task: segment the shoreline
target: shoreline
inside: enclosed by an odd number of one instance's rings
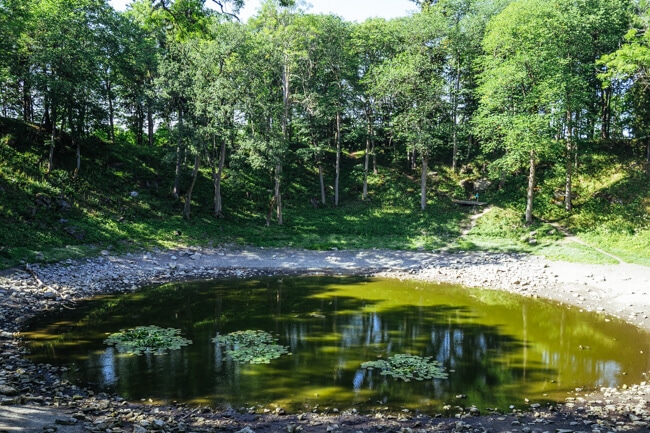
[[[73,307],[76,302],[104,293],[126,293],[144,286],[191,279],[232,278],[294,274],[351,274],[458,284],[463,286],[489,288],[553,301],[617,318],[650,333],[650,268],[634,265],[590,265],[548,261],[540,257],[518,254],[492,253],[451,253],[373,250],[353,251],[310,251],[279,248],[243,248],[226,247],[210,249],[191,248],[114,256],[107,250],[98,258],[65,261],[51,265],[34,265],[0,272],[0,410],[17,425],[53,415],[65,417],[53,420],[58,432],[72,433],[92,430],[91,419],[86,414],[96,410],[98,397],[61,380],[55,368],[46,366],[31,366],[23,357],[19,331],[29,319],[48,310]],[[560,408],[533,408],[530,414],[500,414],[493,416],[472,416],[462,410],[446,422],[487,423],[494,427],[505,425],[525,416],[548,421],[561,415],[569,427],[584,415],[613,417],[613,413],[624,414],[631,425],[641,428],[650,424],[650,386],[646,382],[613,389],[603,389],[591,394],[576,395],[573,402],[568,401]],[[278,430],[277,422],[286,427],[289,423],[314,427],[332,426],[341,414],[323,421],[314,421],[315,414],[303,414],[303,421],[294,416],[229,414],[212,413],[212,425],[219,419],[227,430],[237,431],[251,424],[254,432]],[[382,421],[355,414],[346,414],[345,424],[355,425],[356,431],[378,429]],[[117,396],[101,396],[101,405],[129,407],[131,412],[148,413],[155,410],[148,405],[127,404]],[[395,423],[412,428],[434,420],[411,415],[396,419],[384,418],[384,425]],[[166,429],[122,420],[134,433]],[[34,395],[33,377],[46,378],[51,387],[45,386],[41,395]],[[208,418],[192,414],[193,408],[174,408],[179,417],[187,419]],[[20,389],[12,384],[22,371],[30,377],[17,378],[28,385]],[[36,408],[47,409],[41,417],[24,415]],[[173,431],[185,431],[175,422]],[[0,431],[12,431],[3,426],[0,419]],[[65,414],[77,410],[76,418]]]

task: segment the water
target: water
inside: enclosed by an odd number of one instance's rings
[[[541,403],[563,400],[578,388],[590,389],[642,382],[650,368],[650,336],[631,326],[590,313],[496,291],[464,289],[456,286],[354,277],[289,277],[247,281],[227,280],[168,284],[127,295],[97,298],[78,310],[40,319],[26,335],[34,361],[71,367],[67,378],[79,384],[135,400],[146,399],[239,408],[271,408],[279,406],[291,411],[309,410],[315,407],[365,410],[407,408],[427,413],[441,412],[443,404],[506,409],[510,404]],[[228,359],[211,340],[216,334],[249,329],[271,331],[293,353],[262,365],[240,365]],[[194,344],[164,355],[128,356],[102,343],[109,333],[146,324],[177,328]],[[360,368],[361,363],[401,353],[434,357],[449,371],[448,379],[404,382]]]

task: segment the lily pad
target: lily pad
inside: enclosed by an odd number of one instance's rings
[[[226,348],[225,353],[237,362],[256,364],[268,364],[272,360],[278,358],[284,354],[290,354],[287,347],[276,344],[277,340],[268,332],[257,330],[247,330],[245,331],[238,331],[225,335],[217,335],[212,341]]]
[[[192,341],[184,338],[180,336],[181,330],[173,328],[163,328],[153,325],[149,326],[143,326],[120,331],[116,333],[110,334],[108,338],[104,340],[104,344],[115,346],[120,353],[125,353],[139,355],[146,353],[152,353],[158,355],[163,354],[168,350],[177,350],[186,345],[192,344]]]
[[[403,380],[407,382],[413,379],[418,381],[436,379],[446,379],[448,375],[445,370],[438,361],[432,360],[432,357],[422,357],[414,355],[402,354],[397,354],[386,360],[382,360],[370,361],[362,363],[361,367],[365,369],[372,370],[376,368],[381,370],[380,374],[394,377],[394,378]]]

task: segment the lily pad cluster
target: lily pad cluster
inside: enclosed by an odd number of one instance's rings
[[[125,353],[139,355],[146,353],[151,353],[159,355],[164,353],[168,350],[177,350],[192,343],[193,342],[180,336],[181,330],[173,328],[163,328],[153,325],[150,326],[142,326],[125,330],[121,330],[116,333],[110,334],[108,338],[104,340],[105,344],[115,346],[120,353]]]
[[[382,370],[380,374],[394,377],[394,378],[403,380],[407,382],[413,379],[418,381],[434,379],[446,379],[448,375],[438,361],[432,360],[432,357],[422,357],[414,355],[402,354],[396,354],[388,359],[364,362],[361,367],[369,370],[378,369]]]
[[[289,354],[289,347],[277,345],[277,339],[267,332],[259,330],[247,330],[243,331],[238,331],[225,335],[217,335],[212,341],[226,348],[225,353],[234,360],[241,363],[262,364],[268,364],[272,360],[278,358],[284,354]]]

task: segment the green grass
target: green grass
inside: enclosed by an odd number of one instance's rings
[[[578,242],[573,241],[563,243],[546,245],[536,251],[536,253],[544,256],[552,260],[556,260],[577,263],[602,264],[617,264],[618,261],[607,255],[601,253],[592,247]]]
[[[435,168],[426,212],[419,209],[419,176],[385,157],[378,174],[369,177],[370,201],[361,201],[361,156],[345,156],[342,172],[340,205],[311,206],[308,198],[320,195],[315,171],[298,159],[286,161],[284,189],[284,225],[265,225],[271,188],[270,175],[234,165],[226,169],[223,187],[225,219],[211,216],[212,188],[209,169],[202,171],[193,196],[191,221],[181,218],[183,202],[172,198],[173,164],[165,147],[137,147],[123,139],[114,146],[96,137],[83,144],[81,172],[74,178],[74,151],[65,140],[56,147],[56,168],[48,177],[45,173],[47,150],[39,130],[22,122],[0,118],[0,269],[28,262],[51,262],[96,255],[106,248],[116,253],[183,246],[251,245],[319,250],[342,249],[384,249],[493,251],[541,254],[553,259],[608,264],[612,259],[587,246],[570,242],[551,223],[563,225],[589,244],[634,263],[650,265],[650,197],[647,174],[628,156],[616,153],[610,148],[587,149],[575,183],[579,195],[572,214],[552,203],[553,191],[562,187],[564,173],[556,169],[541,170],[535,205],[536,222],[530,227],[523,223],[525,173],[515,174],[502,189],[493,188],[481,194],[493,207],[465,237],[460,235],[474,210],[453,205],[449,197],[465,198],[458,181],[464,176],[451,173],[445,164]],[[332,166],[325,167],[328,185],[333,180]],[[189,184],[189,169],[183,174],[182,185]]]

